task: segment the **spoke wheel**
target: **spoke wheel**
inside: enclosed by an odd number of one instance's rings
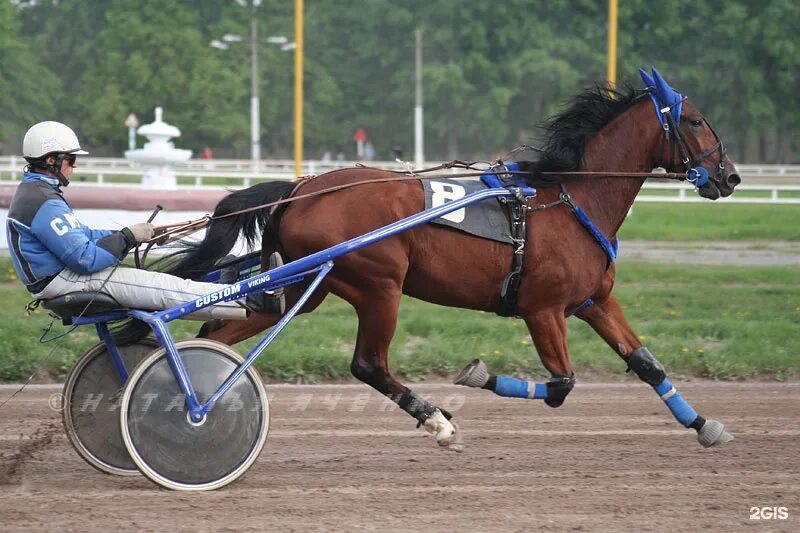
[[[119,401],[124,385],[104,343],[100,343],[89,350],[80,358],[68,375],[63,391],[63,402],[62,416],[67,436],[71,444],[83,459],[102,472],[117,475],[136,475],[140,473],[125,447],[119,425]],[[145,339],[134,344],[118,348],[129,375],[148,354],[160,346],[154,339]]]
[[[252,367],[236,381],[198,424],[189,419],[186,402],[168,360],[166,350],[162,348],[147,357],[130,377],[121,401],[120,422],[124,443],[133,460],[145,476],[165,488],[187,491],[212,490],[225,486],[244,474],[258,457],[265,443],[269,425],[269,408],[266,393],[259,375]],[[227,345],[204,339],[175,343],[199,401],[205,402],[244,359]]]

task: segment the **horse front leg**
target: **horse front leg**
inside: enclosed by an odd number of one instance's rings
[[[641,380],[651,385],[667,406],[676,419],[683,425],[696,431],[698,440],[705,448],[731,441],[734,437],[725,430],[723,423],[701,417],[677,391],[668,378],[663,366],[648,349],[641,344],[626,319],[621,307],[615,298],[610,294],[576,315],[588,323],[627,364],[629,370],[634,372]]]
[[[417,427],[422,426],[434,435],[438,444],[450,450],[459,452],[463,451],[463,440],[458,427],[451,421],[452,415],[445,410],[433,405],[394,378],[388,369],[388,359],[389,347],[396,328],[397,315],[401,294],[399,288],[387,289],[383,288],[363,295],[355,305],[359,321],[357,340],[351,366],[351,373],[357,378],[392,400],[403,410],[418,421]]]
[[[542,362],[551,375],[551,379],[546,383],[536,383],[511,376],[490,374],[485,364],[477,358],[469,364],[454,378],[454,383],[462,385],[490,390],[501,396],[543,400],[551,407],[558,407],[562,405],[566,397],[575,385],[575,378],[569,359],[565,317],[562,309],[555,309],[536,313],[524,317],[533,341]]]

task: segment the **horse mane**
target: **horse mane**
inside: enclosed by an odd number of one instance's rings
[[[583,163],[587,142],[610,122],[628,109],[647,93],[624,83],[616,88],[610,88],[606,85],[596,84],[574,97],[564,111],[546,120],[541,126],[546,134],[539,159],[532,161],[520,161],[520,169],[533,173],[532,184],[540,186],[552,185],[562,181],[558,178],[535,175],[541,172],[567,172],[579,170]]]

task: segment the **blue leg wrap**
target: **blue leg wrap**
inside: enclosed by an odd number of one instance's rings
[[[697,412],[689,405],[675,389],[666,377],[660,384],[653,386],[654,390],[659,394],[676,419],[683,425],[688,428],[695,420],[698,416]]]
[[[498,375],[496,379],[495,393],[500,396],[509,397],[537,399],[546,399],[548,391],[546,384],[534,383],[509,376]]]

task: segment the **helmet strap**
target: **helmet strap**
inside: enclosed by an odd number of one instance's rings
[[[65,187],[69,185],[69,180],[61,171],[61,167],[64,159],[68,154],[64,153],[60,153],[52,156],[56,158],[54,165],[53,163],[52,165],[47,163],[47,156],[35,159],[33,158],[25,158],[28,163],[25,168],[25,171],[44,171],[50,173],[58,179],[59,185]]]
[[[67,154],[63,153],[59,153],[56,157],[55,165],[48,165],[48,170],[54,174],[57,178],[61,186],[65,187],[69,185],[69,180],[64,175],[61,171],[61,167],[65,158]]]

